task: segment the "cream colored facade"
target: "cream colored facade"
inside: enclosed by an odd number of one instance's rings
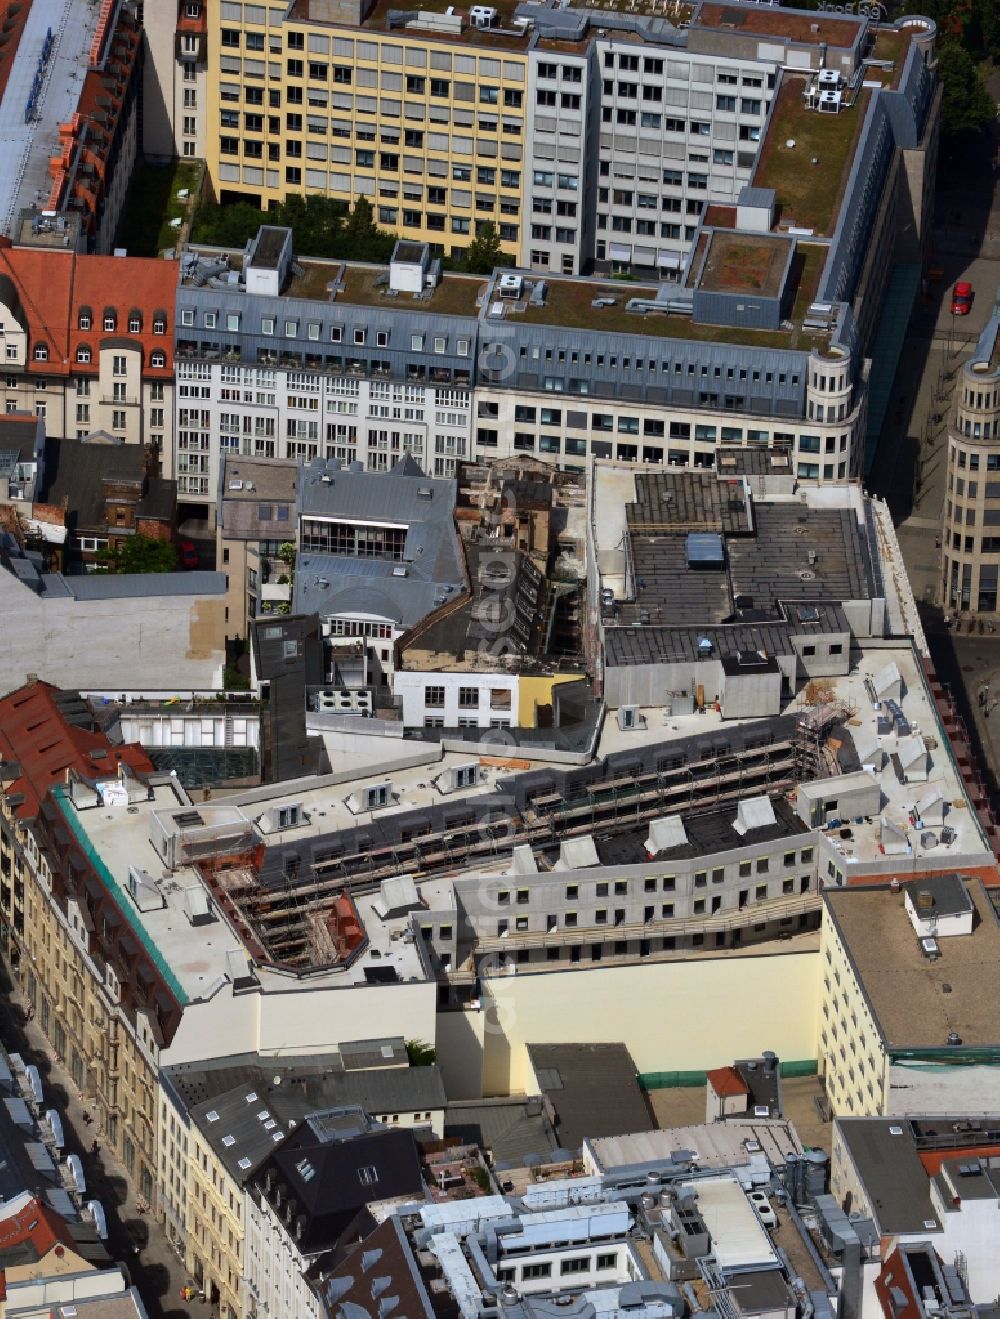
[[[476,461],[530,455],[568,470],[585,470],[588,456],[637,466],[714,467],[718,445],[780,446],[788,451],[791,471],[800,479],[840,482],[857,478],[863,456],[867,411],[867,390],[859,389],[853,404],[850,398],[850,372],[843,368],[834,377],[842,386],[835,404],[829,404],[828,420],[817,418],[816,407],[823,408],[828,395],[816,392],[812,383],[807,386],[805,415],[778,418],[774,415],[645,404],[636,400],[497,388],[480,382],[474,392],[476,417],[471,454]],[[555,327],[550,332],[553,343],[574,337]],[[807,379],[815,383],[817,357],[808,359]],[[661,346],[651,337],[642,345],[650,352]]]
[[[477,219],[495,222],[505,253],[519,254],[525,188],[524,169],[528,84],[527,38],[498,37],[472,28],[456,39],[398,28],[388,33],[364,26],[302,21],[282,5],[219,3],[208,7],[209,61],[206,154],[209,178],[217,198],[230,194],[259,201],[262,209],[297,194],[326,196],[349,204],[362,195],[370,201],[380,228],[405,238],[441,244],[446,251],[465,250],[475,235]]]
[[[110,967],[103,972],[85,950],[86,927],[76,902],[68,898],[66,917],[53,898],[51,873],[28,828],[14,818],[7,795],[0,797],[0,868],[4,873],[2,886],[5,951],[36,1020],[85,1100],[92,1104],[98,1138],[123,1163],[137,1191],[151,1202],[154,1196],[156,1067],[153,1042],[146,1030],[136,1034],[117,1000],[117,983]]]
[[[26,370],[26,346],[3,362],[5,412],[26,412],[44,417],[48,435],[79,439],[100,429],[130,444],[156,445],[161,455],[163,476],[173,477],[174,380],[149,380],[142,377],[142,350],[126,343],[98,350],[99,378],[80,374],[44,376]],[[3,336],[8,349],[28,337],[19,329]],[[0,304],[0,319],[8,310]]]
[[[143,25],[145,52],[143,87],[142,149],[145,158],[156,161],[167,161],[172,158],[199,159],[204,157],[207,96],[207,71],[204,0],[157,0],[144,8]]]
[[[190,1175],[189,1164],[192,1136],[191,1124],[186,1111],[163,1086],[161,1077],[159,1088],[157,1112],[158,1188],[158,1204],[169,1240],[174,1249],[183,1254],[187,1237],[188,1213],[188,1198]]]
[[[190,1131],[187,1198],[188,1202],[185,1265],[196,1282],[219,1309],[222,1319],[234,1319],[242,1313],[240,1298],[244,1233],[244,1197],[242,1189],[224,1166],[196,1125],[192,1124]]]
[[[825,905],[821,929],[819,1053],[819,1071],[824,1080],[831,1113],[836,1116],[881,1116],[887,1112],[888,1066],[886,1050],[855,969],[828,909]]]
[[[769,1048],[788,1061],[814,1059],[817,1051],[818,957],[815,935],[801,935],[775,953],[771,948],[721,956],[689,955],[652,963],[601,967],[588,965],[585,970],[483,978],[481,1009],[439,1013],[436,1045],[450,1100],[531,1092],[533,1074],[527,1051],[528,1044],[620,1040],[629,1050],[639,1072],[706,1070]]]
[[[1000,354],[997,343],[1000,321],[991,321],[971,358],[965,363],[957,383],[955,403],[949,417],[947,468],[947,489],[941,541],[941,582],[943,607],[948,612],[997,614],[1000,565]]]

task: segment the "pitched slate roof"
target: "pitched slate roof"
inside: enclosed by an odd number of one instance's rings
[[[406,1197],[423,1200],[424,1188],[416,1139],[411,1129],[379,1129],[339,1138],[327,1129],[320,1113],[300,1124],[263,1164],[253,1179],[259,1193],[266,1198],[267,1173],[271,1172],[273,1184],[284,1187],[283,1212],[294,1202],[292,1231],[298,1251],[305,1257],[333,1249],[351,1223],[367,1205],[378,1201]]]

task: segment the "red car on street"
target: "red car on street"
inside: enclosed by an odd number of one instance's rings
[[[968,315],[971,310],[974,297],[973,286],[968,282],[959,282],[954,285],[951,306],[951,314],[961,316]]]

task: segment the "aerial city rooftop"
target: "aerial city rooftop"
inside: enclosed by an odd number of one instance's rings
[[[941,608],[996,613],[997,320],[983,317],[940,369],[948,495],[929,589],[915,588],[882,465],[916,288],[928,305],[947,31],[929,17],[724,0],[500,0],[493,5],[241,0],[15,0],[0,19],[0,327],[5,365],[0,450],[0,849],[0,1299],[7,1318],[215,1315],[217,1319],[770,1319],[936,1319],[992,1313],[999,1292],[990,1216],[1000,1204],[1000,1022],[989,986],[1000,957],[1000,844],[989,767],[960,692],[940,679]]]

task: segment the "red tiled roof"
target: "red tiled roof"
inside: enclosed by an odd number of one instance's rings
[[[205,34],[207,30],[207,6],[202,3],[197,14],[193,16],[188,12],[188,5],[185,0],[179,0],[178,6],[179,14],[176,29],[177,33]]]
[[[848,874],[847,883],[849,887],[860,887],[885,884],[888,879],[897,878],[902,882],[912,879],[928,878],[958,873],[969,878],[978,878],[986,888],[1000,887],[1000,872],[997,865],[932,867],[923,865],[913,872],[905,871],[891,865],[892,857],[886,857],[884,867],[877,872],[863,875]]]
[[[31,1198],[13,1214],[0,1220],[0,1262],[6,1252],[30,1243],[36,1254],[36,1259],[41,1259],[57,1246],[74,1246],[74,1240],[64,1219],[48,1206],[35,1198]]]
[[[0,239],[0,281],[5,276],[12,282],[28,332],[27,371],[46,376],[98,373],[98,349],[109,337],[139,345],[143,354],[142,376],[149,378],[169,378],[173,371],[173,313],[179,269],[178,263],[152,258],[92,256],[69,252],[16,247]],[[91,347],[91,363],[76,363],[77,348],[84,343]],[[109,308],[115,312],[116,330],[104,331],[104,312]],[[133,310],[140,312],[140,331],[129,334],[129,316]],[[49,353],[47,361],[34,361],[34,349],[45,342]],[[80,313],[85,308],[91,315],[91,330],[79,329]],[[153,319],[158,312],[164,317],[164,334],[153,334]],[[153,349],[164,352],[164,367],[151,367]]]
[[[749,1088],[733,1067],[729,1066],[707,1071],[707,1080],[717,1095],[721,1097],[732,1097],[749,1094]]]
[[[35,682],[0,699],[0,759],[17,765],[16,777],[6,785],[6,794],[24,797],[15,813],[20,819],[33,820],[52,786],[63,781],[67,770],[72,769],[89,779],[113,777],[122,762],[138,772],[151,773],[154,767],[146,754],[137,744],[113,745],[102,732],[93,732],[67,722],[58,702],[58,689],[45,682]]]
[[[127,92],[139,59],[141,34],[138,21],[128,8],[115,5],[115,0],[104,0],[90,53],[90,68],[85,76],[76,110],[69,120],[59,125],[59,145],[57,154],[50,158],[49,166],[52,182],[46,209],[75,211],[80,215],[85,231],[93,232],[106,190],[106,176],[113,159],[119,121],[128,99]]]

